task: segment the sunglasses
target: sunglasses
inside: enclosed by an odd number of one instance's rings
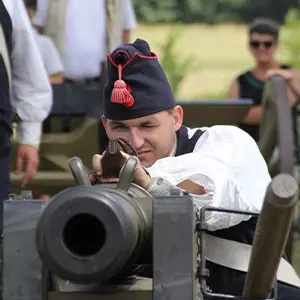
[[[274,44],[274,42],[272,41],[267,41],[261,42],[253,40],[249,42],[251,43],[250,44],[251,48],[257,48],[255,49],[259,48],[260,45],[264,46],[264,48],[268,49],[272,47]]]

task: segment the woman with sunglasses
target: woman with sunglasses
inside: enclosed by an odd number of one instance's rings
[[[271,76],[278,75],[282,76],[287,80],[288,86],[288,95],[291,107],[295,106],[296,102],[300,97],[300,73],[291,67],[287,65],[282,64],[275,59],[275,54],[277,49],[279,33],[279,25],[272,20],[259,18],[254,20],[249,27],[249,46],[256,63],[254,67],[237,77],[234,81],[230,89],[229,96],[230,99],[250,98],[254,101],[253,107],[249,110],[245,118],[240,124],[240,128],[247,132],[253,137],[255,141],[259,141],[259,126],[262,106],[261,106],[264,84]]]

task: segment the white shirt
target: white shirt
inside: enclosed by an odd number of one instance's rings
[[[65,34],[64,49],[62,58],[64,67],[64,74],[66,78],[77,80],[96,77],[100,75],[101,71],[101,62],[106,60],[106,27],[105,0],[68,0],[65,22]],[[136,22],[132,5],[131,0],[121,0],[124,19],[123,29],[131,29],[136,26]],[[38,8],[33,23],[38,26],[45,27],[47,19],[48,0],[38,0]]]
[[[254,140],[245,131],[233,126],[213,126],[209,128],[200,128],[205,131],[196,144],[193,153],[183,155],[175,157],[169,157],[158,160],[147,170],[152,178],[162,178],[175,186],[184,180],[189,179],[204,187],[206,193],[203,195],[192,195],[196,205],[200,208],[207,205],[223,208],[249,211],[252,212],[260,212],[263,202],[267,186],[271,181],[267,166]],[[209,230],[214,230],[226,228],[236,225],[242,221],[249,219],[249,216],[225,213],[213,212],[207,214],[207,219]],[[193,135],[197,129],[188,129],[189,136]]]
[[[26,12],[23,0],[2,0],[11,18],[13,27],[12,42],[11,66],[12,74],[12,89],[11,102],[12,106],[21,119],[19,137],[21,144],[30,144],[39,147],[43,120],[49,115],[52,105],[52,90],[36,43],[34,37],[29,19]]]
[[[59,73],[63,73],[63,66],[58,52],[56,47],[53,42],[48,36],[40,34],[34,29],[33,29],[35,37],[40,53],[42,57],[43,63],[49,77],[50,76]]]

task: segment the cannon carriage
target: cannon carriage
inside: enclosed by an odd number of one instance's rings
[[[162,197],[155,197],[131,182],[137,162],[134,157],[128,158],[117,182],[91,186],[86,169],[79,158],[74,157],[69,162],[76,186],[65,189],[53,196],[50,202],[46,205],[42,201],[29,199],[4,201],[3,257],[2,268],[3,290],[3,299],[66,299],[151,299],[155,300],[170,299],[174,300],[185,299],[230,299],[241,300],[276,299],[276,284],[277,280],[300,287],[300,280],[289,264],[282,257],[299,194],[297,183],[290,174],[278,174],[267,189],[263,208],[259,217],[253,247],[246,249],[235,248],[223,263],[238,264],[241,271],[248,272],[243,296],[214,293],[206,283],[209,273],[206,267],[206,261],[222,261],[222,254],[217,252],[223,247],[231,246],[230,242],[211,236],[207,230],[205,214],[211,210],[252,215],[248,212],[204,207],[200,210],[195,207],[191,196],[178,190],[170,190],[169,194]],[[276,217],[277,223],[269,222]]]

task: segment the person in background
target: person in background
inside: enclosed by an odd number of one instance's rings
[[[228,97],[232,99],[248,98],[253,99],[254,103],[241,123],[239,127],[251,135],[257,143],[259,139],[259,124],[261,119],[262,109],[262,102],[264,83],[273,76],[279,75],[285,78],[287,82],[288,96],[291,107],[295,107],[296,102],[300,95],[300,72],[290,66],[280,63],[275,57],[278,48],[279,32],[279,25],[275,22],[269,19],[261,18],[257,18],[249,25],[249,44],[251,53],[255,60],[255,66],[238,76],[231,85]]]
[[[23,1],[15,0],[0,0],[0,87],[1,91],[0,96],[0,201],[8,199],[10,191],[10,165],[11,143],[10,137],[12,130],[12,115],[15,112],[19,119],[17,156],[15,173],[19,174],[25,169],[25,173],[20,182],[21,186],[26,185],[36,173],[39,163],[39,148],[40,144],[43,120],[49,115],[52,105],[52,91],[32,30]],[[2,205],[0,205],[0,221],[2,221],[3,209]],[[2,233],[2,222],[0,223],[0,236]]]
[[[57,49],[50,37],[42,34],[38,33],[36,29],[33,26],[34,35],[42,57],[45,68],[49,77],[49,80],[52,85],[61,84],[64,82],[63,70],[63,66]],[[37,0],[25,0],[25,3],[28,15],[31,21],[34,17],[37,7]]]
[[[67,81],[75,82],[78,81],[82,82],[95,81],[99,84],[99,79],[101,72],[101,62],[105,62],[107,51],[106,12],[105,1],[93,0],[85,1],[87,0],[58,0],[60,1],[38,0],[37,11],[34,17],[33,22],[40,32],[43,32],[51,16],[56,21],[55,24],[64,24],[59,30],[63,31],[56,34],[63,34],[62,45],[56,40],[55,42],[61,53],[64,69],[64,75]],[[128,43],[130,40],[131,30],[136,27],[136,22],[132,5],[131,0],[122,0],[120,9],[123,19],[123,23],[121,27],[122,34],[120,43]],[[53,13],[54,8],[58,10]]]
[[[65,104],[63,109],[70,114],[83,115],[88,115],[97,119],[99,127],[99,137],[98,141],[100,150],[107,141],[107,138],[101,121],[103,88],[106,81],[106,68],[105,64],[106,56],[112,43],[116,45],[125,44],[130,42],[132,29],[136,28],[136,21],[133,6],[131,0],[110,1],[102,0],[38,0],[37,11],[35,16],[33,22],[39,32],[44,32],[51,37],[58,48],[63,62],[65,82],[67,94],[64,100]],[[86,101],[89,98],[88,106]]]

